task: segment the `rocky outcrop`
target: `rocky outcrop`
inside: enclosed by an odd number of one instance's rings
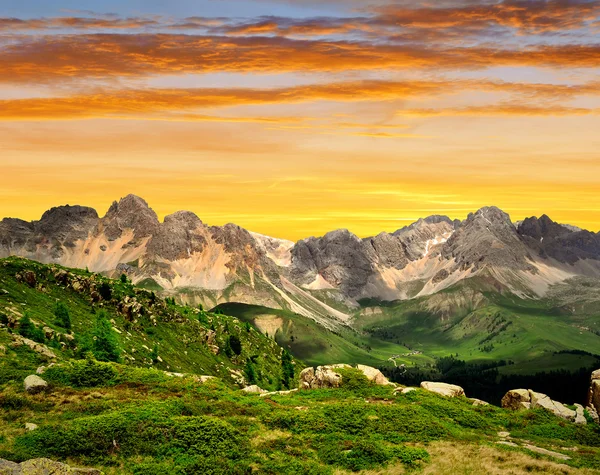
[[[335,365],[320,366],[315,369],[312,367],[306,368],[300,373],[299,384],[299,389],[319,389],[340,387],[343,381],[343,377],[338,370],[343,369],[355,369],[359,371],[372,383],[378,385],[388,385],[395,386],[395,384],[390,382],[378,369],[364,365],[357,365],[356,368],[346,364],[333,364]]]
[[[456,385],[439,382],[431,382],[423,381],[420,386],[421,388],[434,393],[447,397],[458,397],[465,396],[464,388]]]
[[[306,368],[299,374],[299,389],[317,389],[336,388],[341,386],[342,382],[342,375],[334,371],[334,367],[330,366],[320,366],[315,369],[312,367]]]
[[[27,393],[32,394],[36,394],[45,391],[48,387],[48,383],[40,377],[36,375],[30,375],[25,378],[24,383],[24,388]]]
[[[507,392],[501,401],[502,407],[514,410],[542,408],[566,420],[582,424],[586,423],[582,410],[574,410],[570,409],[560,402],[553,400],[545,394],[525,389],[515,389]]]
[[[46,345],[35,342],[32,340],[28,339],[16,334],[11,334],[13,341],[11,344],[11,347],[27,346],[29,348],[42,356],[47,359],[56,359],[56,356],[53,351],[49,349]]]
[[[596,422],[600,422],[598,416],[600,413],[600,369],[599,369],[591,373],[590,383],[590,387],[588,393],[587,408],[592,418],[594,418]]]
[[[81,468],[73,468],[65,464],[47,459],[42,458],[40,459],[34,459],[20,463],[20,464],[0,459],[0,475],[102,475],[101,471],[95,469]]]

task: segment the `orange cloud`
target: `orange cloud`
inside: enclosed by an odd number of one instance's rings
[[[480,116],[484,117],[507,116],[569,116],[594,115],[600,113],[600,109],[596,108],[589,108],[571,107],[558,105],[544,106],[521,104],[495,104],[493,105],[472,106],[456,108],[428,109],[412,109],[402,110],[397,112],[398,116],[430,117],[453,116]]]
[[[367,42],[294,40],[280,37],[224,37],[189,35],[146,34],[132,35],[106,34],[84,35],[49,35],[41,37],[14,37],[0,49],[0,82],[17,83],[31,82],[40,83],[66,79],[140,77],[164,74],[223,72],[334,72],[353,70],[412,69],[473,69],[497,66],[515,66],[596,68],[600,63],[600,45],[549,45],[512,50],[489,47],[431,47],[414,45],[375,44]]]
[[[59,97],[17,99],[0,101],[0,120],[64,120],[98,118],[127,118],[184,121],[197,121],[285,123],[300,122],[304,118],[274,117],[221,117],[191,113],[195,110],[247,105],[287,104],[320,101],[354,102],[367,101],[390,101],[447,95],[466,90],[488,92],[505,92],[522,100],[545,99],[548,105],[507,104],[441,110],[429,109],[412,110],[400,112],[405,115],[510,115],[567,115],[587,113],[588,109],[563,106],[555,102],[583,95],[600,95],[600,82],[573,86],[546,84],[528,84],[470,80],[441,80],[437,81],[415,80],[411,81],[357,81],[323,84],[304,85],[284,88],[225,88],[110,90],[96,93]],[[340,128],[361,127],[357,124],[341,122]]]

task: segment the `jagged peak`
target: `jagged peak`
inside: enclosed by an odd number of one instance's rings
[[[186,225],[189,229],[193,229],[203,224],[200,218],[194,213],[190,211],[181,210],[166,216],[164,219],[164,224],[182,224]]]
[[[44,222],[57,219],[81,217],[98,219],[98,215],[96,210],[90,207],[75,205],[72,206],[68,204],[60,206],[53,207],[43,213],[40,222]]]

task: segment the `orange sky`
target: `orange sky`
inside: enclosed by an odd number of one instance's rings
[[[39,13],[13,11],[0,21],[0,215],[36,220],[49,207],[68,203],[94,206],[102,215],[112,201],[132,192],[145,198],[160,216],[182,209],[192,210],[209,224],[236,223],[258,232],[294,240],[342,227],[365,236],[396,229],[431,213],[460,218],[484,205],[498,205],[516,219],[546,213],[554,219],[598,231],[600,227],[600,44],[595,40],[600,23],[598,2],[566,1],[444,2],[444,8],[403,1],[358,8],[356,2],[292,3],[239,1],[243,17],[230,18],[224,5],[190,6],[188,2],[174,2],[173,11],[130,12],[127,1],[118,13],[66,12],[57,1],[53,12],[40,2]]]

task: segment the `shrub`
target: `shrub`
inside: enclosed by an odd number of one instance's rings
[[[59,326],[68,330],[70,330],[72,325],[71,320],[70,313],[68,308],[65,304],[61,302],[57,302],[54,309],[55,323]]]
[[[35,326],[31,320],[28,313],[25,313],[23,317],[19,320],[19,324],[18,333],[22,336],[29,339],[33,340],[39,343],[43,343],[45,341],[45,337],[42,329]]]
[[[81,361],[73,361],[67,365],[59,365],[48,368],[44,374],[47,379],[78,387],[92,387],[113,385],[117,376],[117,372],[111,364],[99,362],[93,359],[92,355],[88,354],[86,359]]]
[[[174,425],[172,447],[179,451],[180,450],[189,455],[197,455],[205,457],[210,457],[216,454],[229,459],[238,459],[245,453],[248,447],[247,442],[235,428],[226,422],[219,419],[199,416],[198,417],[177,418]]]
[[[256,371],[252,362],[250,359],[247,359],[246,364],[244,370],[244,372],[247,382],[248,380],[248,384],[256,384],[257,382],[257,376]]]
[[[233,353],[237,355],[240,355],[242,351],[242,345],[240,339],[235,335],[230,335],[228,339],[229,339],[229,345]]]
[[[108,301],[112,299],[112,290],[111,286],[107,282],[103,282],[100,286],[98,290],[99,293],[103,300],[104,300]]]
[[[351,368],[341,368],[334,370],[342,376],[342,388],[353,391],[360,390],[365,390],[372,386],[370,382],[363,372],[357,369]]]
[[[26,398],[17,394],[9,393],[0,394],[0,408],[7,410],[19,410],[30,407],[31,405],[30,401]]]

